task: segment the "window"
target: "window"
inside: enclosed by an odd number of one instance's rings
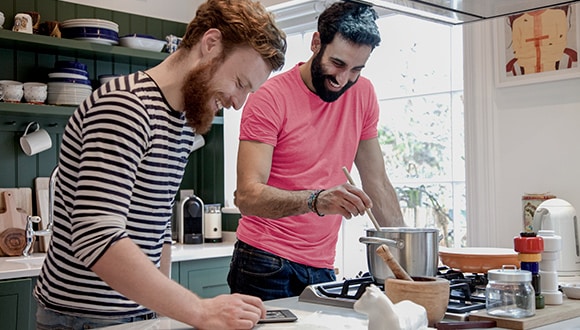
[[[439,228],[442,240],[439,245],[452,246],[466,246],[466,217],[463,104],[463,51],[461,26],[449,26],[401,15],[384,16],[378,20],[382,41],[380,46],[374,50],[362,74],[373,81],[381,109],[379,128],[379,138],[383,151],[387,172],[399,195],[406,222],[409,226]],[[358,242],[358,238],[365,235],[364,228],[372,228],[370,221],[364,222],[359,220],[345,221],[337,251],[338,277],[353,277],[366,267],[366,246]],[[284,72],[300,61],[306,61],[311,55],[310,46],[312,31],[288,34],[288,48],[286,66],[279,72]],[[225,132],[233,135],[226,144],[226,171],[229,166],[235,174],[235,158],[239,120],[231,122],[229,118],[225,120]],[[226,175],[226,192],[235,190],[235,181],[228,180]],[[223,115],[239,117],[239,113],[227,111]],[[355,168],[353,176],[357,179]]]
[[[439,229],[442,237],[440,244],[446,246],[465,246],[466,232],[465,167],[464,154],[462,30],[461,26],[450,26],[401,15],[385,16],[379,20],[382,42],[371,56],[363,74],[372,80],[379,98],[381,113],[379,128],[379,139],[384,153],[386,168],[393,184],[397,189],[407,225],[415,227],[434,227]]]

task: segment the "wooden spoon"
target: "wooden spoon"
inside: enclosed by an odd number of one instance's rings
[[[414,281],[409,274],[405,271],[394,257],[386,244],[382,244],[376,249],[376,253],[381,257],[391,270],[397,279],[410,281]]]
[[[370,208],[367,208],[366,211],[370,219],[374,226],[377,231],[381,231],[381,228],[378,222],[374,216]],[[343,172],[345,175],[348,181],[351,185],[356,186],[354,181],[347,169],[346,167],[342,167]]]

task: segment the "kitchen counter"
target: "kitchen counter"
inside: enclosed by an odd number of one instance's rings
[[[355,330],[359,329],[363,330],[368,328],[367,316],[356,312],[352,309],[346,308],[328,306],[303,302],[299,302],[297,297],[266,301],[265,303],[268,309],[290,309],[298,318],[297,322],[273,324],[259,324],[253,329],[279,329],[292,330],[296,329],[337,330],[344,329]],[[166,318],[159,318],[161,319],[144,321],[103,328],[109,330],[138,330],[149,329],[162,330],[193,329],[192,327],[180,322]],[[580,328],[580,318],[576,318],[537,328],[534,330],[571,330]],[[580,309],[580,300],[577,301]]]
[[[253,329],[283,329],[287,330],[300,329],[314,329],[319,330],[330,329],[334,330],[347,329],[354,330],[367,328],[367,320],[366,315],[358,313],[351,309],[299,302],[297,297],[288,298],[269,301],[265,303],[268,309],[290,309],[298,318],[296,322],[280,323],[259,324]],[[102,328],[109,330],[137,330],[154,329],[158,330],[189,329],[194,329],[184,323],[166,318],[162,318],[155,320],[143,321],[127,324]]]
[[[219,243],[208,243],[191,245],[177,244],[173,244],[172,249],[172,262],[178,262],[183,261],[205,259],[232,256],[234,244],[236,239],[235,232],[223,232],[223,242]],[[34,253],[28,257],[0,257],[0,280],[4,280],[8,279],[38,276],[46,254],[44,253]]]

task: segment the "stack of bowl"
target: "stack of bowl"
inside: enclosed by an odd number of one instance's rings
[[[118,33],[119,29],[118,24],[111,21],[100,19],[81,18],[79,19],[71,19],[64,21],[60,24],[61,32],[63,38],[67,38],[79,40],[84,40],[96,43],[111,45],[115,45],[119,43],[119,38]]]
[[[91,93],[92,89],[86,65],[82,63],[73,61],[56,61],[54,71],[49,73],[48,86],[48,92],[47,103],[55,105],[78,105],[88,97]]]

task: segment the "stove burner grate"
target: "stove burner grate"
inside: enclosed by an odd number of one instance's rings
[[[361,276],[356,278],[333,282],[310,285],[303,291],[299,297],[299,301],[322,304],[341,307],[353,308],[354,302],[360,298],[364,293],[367,287],[373,284],[377,286],[383,290],[384,285],[376,283],[370,274],[366,273]],[[485,308],[485,287],[487,283],[487,278],[485,274],[465,274],[458,271],[444,267],[444,269],[439,269],[436,277],[441,277],[450,281],[450,295],[447,313],[459,313],[464,314],[471,311]]]

